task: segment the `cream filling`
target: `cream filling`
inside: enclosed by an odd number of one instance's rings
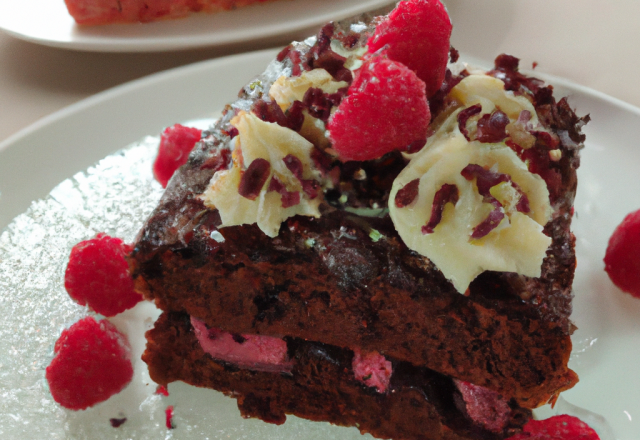
[[[522,140],[531,135],[521,127],[520,115],[525,111],[529,113],[528,126],[542,131],[535,109],[528,99],[505,90],[501,80],[482,74],[473,74],[462,80],[450,93],[448,98],[459,105],[431,125],[437,131],[429,139],[426,146],[417,153],[407,156],[409,163],[394,182],[389,200],[390,215],[398,232],[408,247],[431,260],[453,284],[459,292],[464,293],[473,279],[485,270],[513,272],[532,277],[540,277],[542,261],[552,240],[541,231],[552,215],[546,183],[538,176],[529,172],[525,163],[503,142],[489,144],[467,139],[459,129],[458,115],[463,109],[480,103],[482,111],[467,121],[466,126],[472,140],[481,116],[500,109],[511,120],[506,133],[517,132]],[[295,215],[318,216],[323,193],[312,199],[303,191],[300,181],[285,165],[284,159],[288,154],[297,157],[303,165],[303,178],[315,180],[327,187],[310,156],[314,146],[306,137],[324,137],[323,127],[306,114],[303,135],[273,123],[264,122],[250,113],[240,112],[230,123],[240,131],[235,140],[233,168],[216,173],[202,197],[206,207],[219,209],[222,222],[221,227],[256,223],[264,233],[271,237],[277,236],[282,222]],[[479,165],[494,172],[506,174],[529,199],[530,212],[519,212],[516,208],[520,195],[513,185],[503,183],[491,188],[491,195],[502,204],[500,208],[504,217],[498,226],[481,239],[471,239],[472,232],[496,206],[485,202],[479,193],[474,179],[468,181],[460,172],[469,164]],[[294,78],[280,77],[269,90],[270,96],[285,110],[296,100],[302,100],[309,87],[317,87],[328,93],[333,93],[348,84],[335,81],[324,69],[316,69]],[[243,197],[238,191],[243,174],[252,161],[259,158],[267,160],[270,164],[269,176],[254,201]],[[441,220],[432,233],[423,233],[422,228],[430,218],[435,194],[444,184],[455,185],[459,193],[458,202],[445,204]],[[399,209],[394,202],[397,192],[410,182],[419,179],[418,195],[411,205]],[[269,183],[274,176],[281,181],[287,191],[300,193],[300,203],[284,208],[278,191],[269,191]]]
[[[309,88],[318,88],[327,94],[331,94],[335,93],[340,89],[348,86],[348,83],[344,81],[335,81],[331,75],[324,69],[318,68],[310,71],[306,71],[297,77],[289,77],[281,76],[274,82],[269,91],[269,96],[277,102],[284,111],[292,105],[294,101],[303,101],[305,94]]]
[[[230,169],[217,172],[201,197],[206,207],[218,209],[222,223],[221,227],[256,223],[265,234],[271,237],[278,236],[281,223],[290,217],[297,215],[320,217],[318,208],[322,199],[322,190],[318,191],[318,197],[311,199],[304,192],[300,181],[287,167],[284,160],[286,156],[292,155],[301,161],[303,167],[302,178],[310,180],[320,180],[320,171],[315,169],[311,155],[314,145],[294,131],[276,124],[262,121],[253,114],[241,112],[230,122],[239,132],[235,139],[234,162]],[[251,200],[240,195],[239,188],[243,173],[252,162],[258,158],[267,160],[270,164],[269,174],[257,197]],[[284,208],[278,191],[268,191],[270,182],[274,176],[285,186],[287,191],[300,193],[300,203]]]
[[[476,104],[482,104],[482,112],[466,126],[471,131],[476,131],[472,125],[484,114],[491,113],[497,108],[503,111],[513,123],[524,109],[532,113],[531,125],[538,125],[535,110],[527,99],[504,90],[502,81],[483,75],[473,75],[466,78],[451,91],[451,96],[462,104],[439,127],[423,149],[411,156],[409,163],[394,181],[389,200],[390,215],[399,234],[408,247],[431,260],[460,293],[464,293],[473,279],[485,270],[513,272],[532,277],[540,276],[542,263],[552,239],[542,232],[552,213],[546,183],[539,176],[529,172],[525,163],[504,143],[483,143],[473,140],[469,142],[460,131],[457,117],[461,110]],[[499,209],[506,215],[497,227],[480,239],[471,239],[474,228],[480,224],[495,207],[486,201],[479,193],[474,179],[468,181],[460,172],[471,163],[495,172],[508,175],[529,200],[530,212],[517,212],[516,205],[519,196],[510,184],[499,184],[491,188],[491,194],[504,205]],[[458,201],[445,204],[441,220],[432,233],[423,233],[422,227],[430,220],[435,194],[444,184],[455,185],[459,192]],[[415,179],[419,179],[418,195],[407,207],[397,207],[395,201],[398,191]]]

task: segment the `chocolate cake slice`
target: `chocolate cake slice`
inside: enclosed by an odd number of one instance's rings
[[[520,430],[534,408],[554,399],[578,381],[567,365],[571,348],[571,286],[575,267],[574,238],[570,229],[583,127],[588,118],[578,118],[564,99],[556,102],[551,87],[518,71],[518,59],[502,54],[490,72],[474,71],[458,61],[456,52],[448,47],[447,15],[439,1],[409,0],[386,17],[327,24],[316,37],[286,47],[261,75],[241,90],[240,95],[191,152],[188,162],[173,177],[159,205],[142,230],[129,260],[138,290],[164,312],[148,335],[145,355],[152,379],[161,384],[179,380],[234,396],[243,415],[283,424],[286,413],[358,428],[379,437],[402,439],[503,439]],[[419,52],[433,42],[426,71]],[[408,49],[402,33],[408,30],[417,38]],[[437,55],[446,54],[442,70]]]

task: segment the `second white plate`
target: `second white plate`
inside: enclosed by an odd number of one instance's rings
[[[186,18],[139,24],[122,24],[99,26],[78,26],[68,12],[63,0],[36,0],[28,1],[0,0],[0,29],[18,38],[40,44],[76,50],[112,52],[138,52],[186,49],[210,46],[217,46],[271,38],[313,28],[332,20],[338,20],[379,8],[394,1],[390,0],[278,0],[215,14],[194,14]]]

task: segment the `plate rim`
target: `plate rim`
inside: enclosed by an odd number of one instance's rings
[[[237,66],[255,65],[259,61],[265,64],[275,57],[279,50],[272,48],[201,61],[145,76],[105,90],[64,107],[36,121],[0,142],[0,233],[33,202],[43,198],[60,182],[78,172],[82,172],[106,156],[149,135],[158,135],[165,127],[178,122],[185,122],[184,114],[193,114],[192,120],[210,114],[202,111],[205,104],[201,101],[193,107],[200,108],[188,113],[183,106],[178,106],[178,115],[163,118],[157,123],[153,122],[164,110],[152,109],[155,119],[143,115],[143,125],[134,119],[134,123],[128,122],[139,115],[136,111],[145,106],[134,102],[132,107],[131,94],[158,100],[163,104],[167,104],[165,96],[156,99],[155,91],[162,90],[166,94],[166,88],[178,84],[188,84],[189,78],[201,80],[202,75],[209,77],[217,72]],[[116,133],[113,140],[99,140],[96,148],[85,151],[60,166],[66,170],[64,174],[47,164],[59,160],[65,153],[74,154],[93,141],[93,136],[107,136],[112,133],[105,125],[115,126],[119,124],[128,124],[122,134]],[[119,113],[114,118],[99,126],[97,133],[85,131],[79,123],[91,117],[101,117],[104,107],[110,107],[111,114]],[[207,96],[206,107],[211,109],[210,99],[217,99],[209,89],[201,93],[198,88],[197,93]],[[71,134],[67,131],[70,124],[77,130]],[[25,148],[29,153],[22,153]],[[36,175],[32,178],[28,173]]]
[[[157,84],[183,75],[190,76],[201,70],[205,71],[215,69],[216,66],[270,54],[276,55],[279,49],[271,48],[231,55],[200,61],[154,73],[111,87],[63,107],[41,118],[16,132],[0,142],[0,155],[5,150],[22,141],[33,133],[54,123],[88,109],[125,95],[140,88],[152,87]]]
[[[4,140],[0,141],[0,154],[6,149],[36,131],[52,123],[86,109],[100,104],[111,99],[124,95],[140,87],[149,87],[174,77],[192,74],[199,70],[206,70],[215,69],[215,66],[234,62],[234,60],[250,59],[271,54],[276,55],[281,48],[270,48],[225,56],[196,62],[147,75],[112,87],[77,101],[43,117],[14,133]],[[561,77],[540,72],[522,69],[525,74],[538,77],[547,83],[566,88],[608,103],[623,110],[640,116],[640,107],[592,88]],[[485,60],[478,60],[461,52],[460,56],[461,60],[470,60],[469,64],[488,64]]]

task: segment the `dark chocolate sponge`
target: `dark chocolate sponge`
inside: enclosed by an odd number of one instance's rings
[[[405,163],[397,152],[374,161],[341,163],[320,154],[318,164],[340,170],[338,185],[325,192],[321,218],[293,217],[282,223],[278,237],[268,238],[255,224],[220,228],[218,211],[205,208],[198,196],[204,191],[216,170],[228,168],[231,156],[228,147],[234,129],[228,122],[239,110],[252,111],[267,121],[294,127],[293,115],[281,115],[262,98],[277,75],[320,67],[331,69],[332,75],[345,75],[338,58],[330,51],[328,41],[338,37],[349,48],[365,44],[371,29],[356,34],[340,23],[324,27],[315,43],[294,43],[282,52],[269,71],[241,91],[239,101],[226,109],[223,117],[194,149],[187,164],[176,173],[160,203],[141,232],[129,260],[138,290],[167,313],[148,335],[149,347],[144,357],[156,381],[163,384],[177,379],[238,396],[242,414],[280,423],[286,413],[345,425],[356,424],[377,436],[400,438],[488,438],[471,431],[476,428],[456,424],[448,405],[435,404],[436,394],[446,401],[452,394],[440,385],[455,378],[496,391],[515,408],[536,408],[577,383],[577,375],[567,367],[571,346],[571,287],[575,266],[575,241],[570,227],[580,149],[585,139],[580,130],[588,118],[578,118],[564,99],[556,103],[550,86],[519,73],[517,59],[504,55],[497,58],[495,69],[489,73],[504,81],[506,89],[530,98],[541,122],[556,138],[540,138],[525,154],[532,168],[548,185],[554,215],[543,231],[553,239],[538,279],[511,273],[485,272],[473,281],[465,295],[460,294],[428,259],[406,248],[385,211],[391,183]],[[411,386],[394,396],[368,396],[330,362],[321,364],[328,369],[301,393],[292,384],[306,375],[290,377],[235,369],[217,362],[202,352],[188,323],[189,314],[228,332],[283,337],[305,366],[319,365],[311,353],[319,347],[330,347],[342,356],[354,348],[379,352],[403,368],[439,377],[431,398],[414,400],[423,393]],[[442,89],[430,102],[434,118],[448,109],[447,92],[468,73],[448,74]],[[345,395],[323,409],[313,406],[312,399],[297,408],[300,394],[331,396],[338,390]],[[425,421],[419,434],[403,417]],[[561,160],[550,161],[549,149],[560,149]],[[395,368],[392,382],[415,375],[401,375]],[[379,405],[393,401],[392,412]],[[426,434],[425,426],[433,426],[433,434]]]
[[[357,426],[363,434],[367,432],[379,438],[434,440],[454,440],[475,439],[496,440],[505,438],[518,431],[531,416],[531,412],[513,405],[504,432],[494,433],[484,429],[470,420],[456,402],[459,397],[452,379],[424,368],[418,368],[404,362],[394,362],[394,374],[388,394],[380,394],[356,381],[350,371],[352,352],[332,346],[293,338],[288,339],[288,349],[295,366],[290,373],[269,373],[245,370],[214,360],[203,352],[192,330],[188,315],[177,313],[164,313],[147,334],[148,344],[142,359],[149,364],[152,379],[158,383],[165,384],[178,380],[198,386],[216,389],[236,399],[243,417],[257,417],[271,423],[283,424],[287,413],[315,421],[328,421],[338,425]]]

